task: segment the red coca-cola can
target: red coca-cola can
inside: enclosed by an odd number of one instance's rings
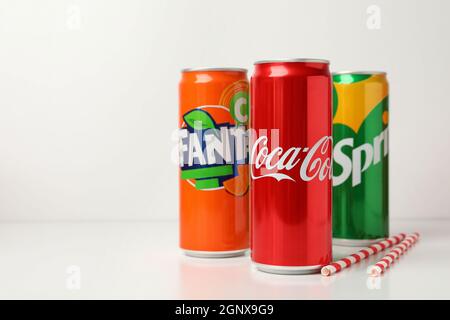
[[[258,269],[265,272],[285,274],[303,274],[317,272],[332,260],[332,200],[331,196],[332,188],[332,82],[329,70],[329,62],[321,59],[264,60],[256,62],[254,73],[251,80],[250,158],[251,166],[251,253],[252,259]]]

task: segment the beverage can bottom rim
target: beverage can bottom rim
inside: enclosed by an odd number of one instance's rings
[[[257,270],[268,273],[284,275],[301,275],[319,273],[323,265],[301,266],[281,266],[264,264],[253,262],[253,263]]]
[[[248,250],[249,249],[244,249],[229,251],[206,251],[188,250],[182,249],[183,253],[188,256],[190,257],[201,258],[228,258],[241,256],[245,254]]]
[[[363,247],[371,245],[384,240],[387,238],[367,239],[351,239],[333,238],[332,243],[333,241],[333,245],[339,246],[354,247]]]

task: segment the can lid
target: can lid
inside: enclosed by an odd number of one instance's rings
[[[281,59],[261,60],[257,61],[253,64],[257,65],[258,64],[275,63],[279,62],[280,63],[298,62],[309,63],[321,63],[328,64],[330,63],[329,60],[323,59],[300,58],[299,58],[290,58],[286,59]]]
[[[196,67],[194,68],[185,68],[180,71],[183,72],[187,72],[206,71],[223,71],[240,72],[247,73],[247,69],[243,68],[239,68],[231,67],[230,68],[226,67]]]
[[[386,72],[382,71],[341,71],[337,72],[333,72],[332,75],[386,75]]]

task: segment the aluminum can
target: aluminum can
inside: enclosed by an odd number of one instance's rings
[[[333,74],[333,133],[334,143],[333,184],[333,243],[337,245],[360,246],[365,246],[385,238],[389,236],[388,181],[388,104],[388,84],[385,72],[341,72]]]
[[[180,168],[179,191],[180,237],[180,247],[188,255],[198,257],[230,257],[244,254],[249,246],[249,194],[248,143],[247,129],[249,118],[249,107],[247,70],[237,68],[197,68],[199,69],[183,69],[179,89],[179,162]]]
[[[284,274],[304,274],[317,272],[332,260],[332,224],[331,220],[332,162],[332,83],[328,61],[317,59],[295,59],[291,60],[273,60],[256,62],[251,82],[251,138],[250,142],[251,204],[251,257],[257,269],[266,272]]]

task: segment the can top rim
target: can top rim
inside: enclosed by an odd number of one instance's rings
[[[321,63],[328,64],[331,62],[330,61],[325,59],[305,58],[290,58],[288,59],[275,59],[265,60],[261,60],[254,62],[254,65],[260,64],[275,63],[284,63],[295,62],[314,63]]]
[[[333,72],[332,75],[386,75],[387,73],[383,71],[341,71],[337,72]]]
[[[187,72],[206,71],[225,71],[240,72],[247,73],[248,70],[244,68],[228,67],[197,67],[193,68],[185,68],[180,71],[183,72]]]

